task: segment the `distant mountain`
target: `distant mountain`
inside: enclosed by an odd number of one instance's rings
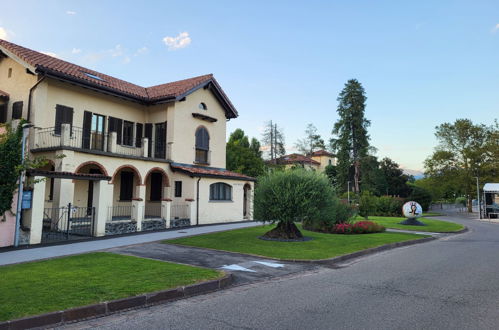
[[[424,174],[423,172],[419,170],[403,169],[404,174],[410,175],[414,176],[415,180],[424,178]]]

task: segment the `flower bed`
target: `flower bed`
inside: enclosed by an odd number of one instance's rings
[[[374,222],[370,221],[360,221],[353,224],[347,223],[343,223],[337,224],[332,228],[331,232],[337,234],[360,234],[377,233],[386,231],[384,227]]]

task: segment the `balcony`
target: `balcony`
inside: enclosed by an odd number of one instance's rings
[[[141,139],[140,147],[126,145],[117,143],[117,132],[111,132],[102,133],[94,132],[86,132],[81,128],[73,126],[69,124],[62,124],[59,130],[55,127],[43,128],[33,127],[30,132],[30,152],[37,152],[59,150],[71,150],[102,155],[127,158],[155,160],[156,161],[164,161],[169,160],[166,143],[157,143],[153,140],[146,138]]]

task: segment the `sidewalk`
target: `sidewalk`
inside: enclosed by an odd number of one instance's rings
[[[76,243],[71,243],[37,248],[23,249],[5,252],[0,253],[0,266],[5,265],[24,262],[57,257],[90,252],[106,249],[150,242],[181,237],[215,232],[220,231],[257,226],[261,222],[244,222],[246,223],[225,224],[187,228],[180,228],[176,230],[133,235],[120,237]]]

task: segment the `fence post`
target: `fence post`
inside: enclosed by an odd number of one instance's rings
[[[72,208],[71,203],[68,203],[68,209],[67,222],[66,239],[70,240],[69,239],[70,224],[71,218],[71,214]]]
[[[190,225],[194,225],[194,224],[198,225],[196,217],[196,204],[194,199],[193,199],[188,198],[184,200],[187,202],[187,206],[188,216],[190,223]]]
[[[144,212],[144,200],[141,198],[133,198],[132,201],[132,218],[134,222],[135,220],[137,227],[137,231],[141,231],[142,229],[142,223]]]
[[[171,203],[173,201],[169,198],[163,198],[161,201],[161,216],[166,222],[165,226],[167,227],[165,228],[170,228],[171,220]]]

